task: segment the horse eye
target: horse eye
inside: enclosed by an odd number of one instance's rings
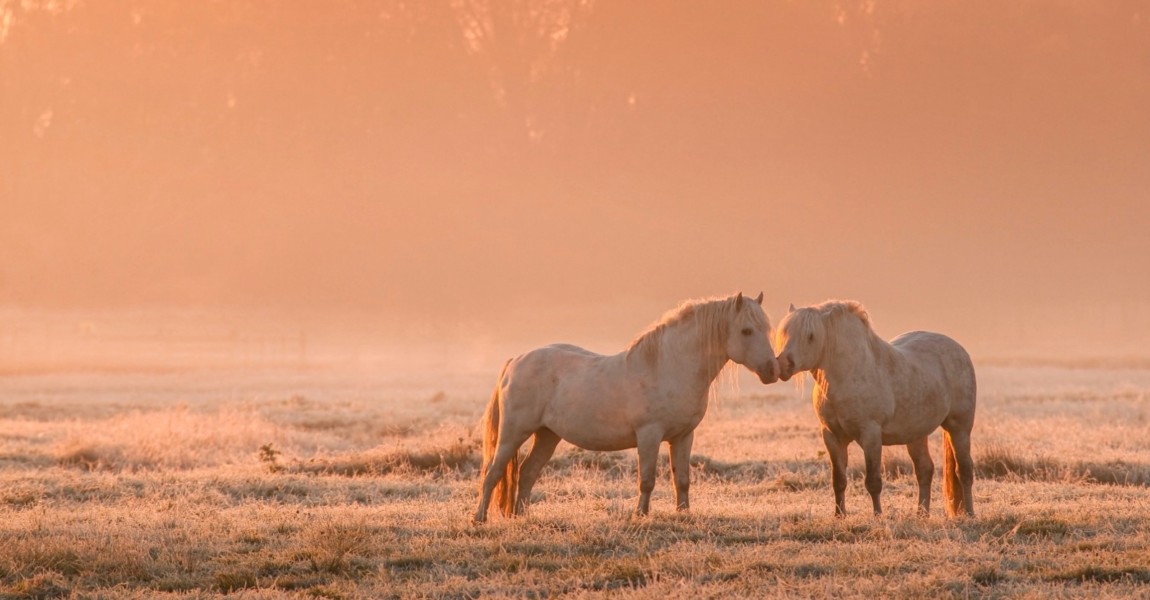
[[[753,332],[752,328],[748,327],[741,329],[741,331],[742,335],[746,336],[750,336]]]

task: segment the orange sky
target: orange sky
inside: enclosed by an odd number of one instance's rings
[[[478,331],[499,339],[625,340],[682,298],[762,289],[776,322],[786,304],[850,296],[867,304],[884,336],[912,327],[944,330],[1006,355],[1019,335],[1075,344],[1118,337],[1126,354],[1144,346],[1150,315],[1150,6],[1141,1],[743,2],[329,2],[320,8],[270,1],[0,2],[0,306],[101,308],[135,306],[266,307],[323,313],[353,310],[391,315],[404,331]]]

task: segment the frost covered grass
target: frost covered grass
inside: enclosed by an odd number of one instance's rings
[[[940,478],[936,475],[934,515],[914,516],[916,485],[903,448],[886,448],[884,462],[886,516],[873,518],[861,479],[861,454],[853,447],[847,518],[835,520],[827,467],[809,403],[790,385],[722,387],[696,436],[691,514],[674,513],[665,449],[650,517],[632,517],[636,493],[635,453],[589,453],[563,444],[536,488],[533,510],[524,518],[471,525],[479,457],[476,427],[494,375],[401,377],[361,372],[200,372],[19,375],[0,379],[0,596],[13,598],[290,597],[322,598],[528,596],[724,597],[728,596],[955,597],[1132,597],[1150,583],[1150,464],[1150,371],[1006,367],[983,367],[974,448],[978,469],[975,518],[948,520],[942,516]]]

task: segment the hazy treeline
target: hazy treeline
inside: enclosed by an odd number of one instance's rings
[[[1144,266],[1125,254],[1146,247],[1144,191],[1150,183],[1150,15],[1141,2],[844,2],[340,1],[320,4],[243,0],[225,2],[4,0],[0,13],[0,303],[113,306],[140,302],[376,306],[449,320],[557,297],[576,305],[616,297],[675,298],[760,280],[817,300],[840,291],[807,284],[812,268],[854,295],[896,307],[946,299],[995,306],[1029,294],[1085,302],[1147,294]],[[788,211],[807,221],[792,225],[772,218]]]

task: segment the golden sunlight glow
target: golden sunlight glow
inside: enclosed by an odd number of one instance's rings
[[[461,0],[446,3],[346,2],[320,8],[252,2],[99,2],[7,0],[0,10],[0,308],[95,311],[170,308],[291,312],[293,332],[327,319],[353,323],[370,313],[396,339],[506,340],[555,334],[621,344],[654,311],[685,298],[764,289],[767,312],[831,297],[858,298],[883,316],[886,336],[919,326],[947,330],[985,355],[1065,353],[1080,336],[1082,353],[1144,354],[1140,331],[1150,330],[1150,278],[1138,277],[1150,252],[1147,154],[1150,150],[1149,34],[1145,16],[1119,5],[1018,3],[776,2],[723,5]]]
[[[0,598],[401,598],[546,597],[717,598],[1148,597],[1150,545],[1150,6],[1147,1],[1028,0],[0,0]]]

